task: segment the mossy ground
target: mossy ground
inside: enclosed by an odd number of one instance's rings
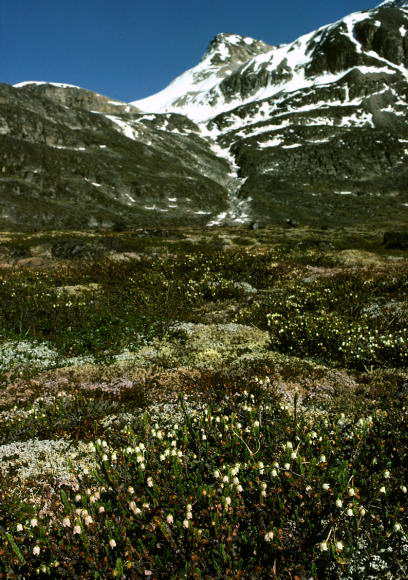
[[[366,560],[366,578],[405,578],[406,481],[402,426],[406,420],[405,384],[408,380],[408,254],[382,247],[383,231],[355,228],[335,230],[288,228],[196,230],[185,228],[123,232],[55,232],[0,235],[0,421],[0,495],[2,507],[0,515],[0,577],[13,578],[38,573],[54,577],[143,577],[148,570],[153,578],[310,578],[357,578]],[[168,471],[153,461],[149,473],[153,479],[171,476],[178,501],[190,503],[189,497],[213,486],[211,473],[219,461],[245,463],[242,481],[249,489],[245,511],[239,502],[229,511],[230,488],[200,510],[199,536],[187,538],[188,525],[172,530],[163,510],[180,517],[164,483],[160,495],[143,500],[156,506],[137,532],[143,545],[130,541],[136,527],[133,503],[128,521],[120,476],[143,498],[149,486],[123,450],[131,429],[149,447],[159,429],[170,429],[192,468]],[[265,481],[252,480],[255,458],[247,450],[259,447],[257,461],[272,461],[259,438],[252,439],[251,425],[258,417],[276,456],[281,440],[293,440],[314,469],[302,462],[282,469],[279,486],[268,466]],[[85,490],[103,487],[115,495],[96,505],[109,511],[110,517],[90,530],[81,514],[74,512],[75,494],[81,495],[81,506],[97,520]],[[338,521],[329,507],[339,496],[353,514],[369,503],[370,525],[347,528],[347,517]],[[211,414],[237,414],[232,435],[205,434],[205,409]],[[316,452],[329,456],[330,474],[302,449],[308,436],[320,428],[324,442]],[[105,470],[101,455],[89,453],[87,443],[108,439],[109,453],[119,456]],[[359,501],[348,507],[344,498],[353,481],[361,488]],[[253,494],[262,482],[273,489],[269,504]],[[392,493],[387,487],[387,502],[377,494],[387,471],[391,472]],[[382,560],[379,570],[370,569],[370,554]],[[316,491],[330,475],[329,495]],[[358,438],[359,457],[354,456],[350,437]],[[195,457],[203,453],[203,444],[208,462],[195,465]],[[71,529],[57,526],[64,516],[69,517]],[[76,517],[82,536],[71,536]],[[192,431],[188,426],[190,414],[199,421]],[[329,431],[333,421],[340,421],[341,431]],[[91,555],[95,545],[103,546],[98,558]],[[193,436],[195,428],[203,434],[200,444]],[[249,406],[246,402],[244,391],[254,394]],[[230,518],[224,527],[219,518],[223,513]],[[269,517],[281,505],[281,517]],[[271,548],[263,537],[271,530]],[[25,529],[21,536],[16,531],[17,521]],[[270,404],[281,411],[270,416]],[[148,531],[155,542],[142,539]],[[337,452],[329,450],[331,436]],[[176,422],[188,425],[179,432]],[[187,396],[187,407],[178,400]],[[31,518],[41,523],[32,528]],[[38,545],[41,556],[32,552]]]

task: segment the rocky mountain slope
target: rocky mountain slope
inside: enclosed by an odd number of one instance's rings
[[[14,87],[0,84],[0,227],[77,227],[173,224],[237,224],[260,220],[265,223],[293,220],[308,224],[336,225],[354,222],[408,221],[408,125],[406,117],[408,93],[408,1],[392,0],[366,11],[355,13],[285,45],[275,46],[234,34],[217,34],[199,63],[156,95],[127,105],[76,87],[46,83],[23,83]]]
[[[163,220],[178,223],[201,223],[210,213],[226,207],[226,196],[231,179],[228,162],[214,152],[209,141],[202,138],[196,125],[179,114],[145,115],[126,103],[118,103],[80,88],[30,83],[15,87],[0,84],[0,226],[4,229],[11,227],[119,227],[131,224],[160,224]]]

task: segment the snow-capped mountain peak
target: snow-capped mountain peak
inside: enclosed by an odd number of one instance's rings
[[[47,211],[53,216],[61,216],[60,203],[66,201],[67,223],[77,223],[77,219],[101,223],[100,213],[129,224],[152,223],[219,225],[243,224],[255,220],[284,224],[288,217],[303,223],[336,225],[362,219],[367,222],[408,214],[408,1],[385,2],[370,10],[356,12],[284,45],[274,46],[238,34],[220,33],[212,40],[200,61],[158,94],[128,105],[80,88],[62,84],[33,82],[13,87],[0,84],[0,139],[3,143],[3,165],[0,192],[4,191],[3,211],[9,212],[10,193],[14,194],[21,221],[32,220],[21,203],[24,193],[36,200],[49,197]]]
[[[199,64],[180,75],[164,89],[158,93],[146,98],[130,103],[145,112],[176,112],[181,113],[195,120],[200,120],[209,116],[208,103],[204,103],[206,95],[226,77],[243,64],[256,55],[270,51],[272,47],[264,42],[234,34],[222,33],[215,36],[210,43]],[[204,98],[203,106],[205,110],[195,111],[194,103],[198,102]]]
[[[332,24],[325,26],[286,45],[274,46],[235,34],[220,33],[213,39],[199,64],[180,76],[165,89],[157,94],[132,104],[147,112],[178,112],[197,122],[207,121],[222,113],[253,101],[270,98],[283,92],[288,93],[337,82],[352,70],[357,70],[364,74],[386,73],[407,75],[407,62],[404,35],[408,29],[407,12],[401,8],[408,5],[406,0],[393,0],[371,10],[354,13]],[[387,15],[387,8],[398,8],[399,12]]]
[[[220,33],[211,41],[203,57],[201,62],[211,63],[213,65],[217,65],[222,66],[226,64],[231,64],[236,65],[241,62],[241,63],[258,54],[270,50],[272,47],[261,41],[256,40],[250,37],[246,37],[236,34],[224,33]]]
[[[378,7],[385,6],[393,6],[399,8],[407,7],[408,9],[408,0],[386,0],[380,4],[379,5]]]
[[[81,88],[75,85],[65,83],[61,83],[42,81],[25,81],[12,85],[16,88],[21,88],[32,85],[33,86],[38,86],[47,85],[58,88],[68,88],[79,89]]]

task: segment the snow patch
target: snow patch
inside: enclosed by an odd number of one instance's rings
[[[238,176],[239,168],[229,148],[223,147],[218,143],[211,140],[209,144],[213,152],[227,162],[230,168],[229,174],[230,180],[228,196],[227,201],[229,206],[227,211],[221,213],[207,224],[209,227],[218,226],[224,223],[231,223],[240,224],[247,223],[249,219],[249,215],[251,198],[241,199],[238,196],[238,192],[247,179]]]
[[[50,145],[51,147],[62,150],[82,151],[86,151],[86,148],[84,147],[74,147],[58,145]]]
[[[112,121],[115,125],[119,127],[121,133],[128,138],[132,140],[136,140],[137,134],[137,132],[134,127],[133,127],[122,119],[118,117],[111,115],[105,115],[105,117]]]
[[[284,120],[281,124],[277,125],[275,124],[271,124],[265,125],[261,127],[253,127],[255,128],[250,127],[245,131],[241,131],[237,133],[237,137],[247,138],[262,134],[268,132],[272,132],[276,130],[280,130],[290,125],[291,124],[289,120]]]
[[[218,46],[219,53],[222,60],[226,60],[229,56],[229,51],[225,43],[220,43]]]
[[[258,145],[259,148],[264,149],[262,148],[267,148],[276,147],[280,145],[284,142],[284,140],[277,137],[278,138],[271,139],[263,142],[259,142]]]
[[[363,49],[361,45],[357,40],[354,35],[354,26],[358,23],[371,18],[371,15],[368,13],[360,12],[356,12],[342,19],[339,23],[343,22],[346,26],[347,31],[343,34],[350,39],[350,41],[355,45],[357,53],[362,53]]]
[[[343,127],[360,127],[367,126],[374,127],[374,124],[372,120],[372,113],[367,113],[361,112],[359,116],[357,113],[346,117],[343,117],[338,126]]]
[[[74,85],[63,83],[59,83],[43,81],[27,81],[19,83],[13,85],[14,88],[20,88],[31,85],[49,85],[60,88],[73,88],[78,89],[82,88],[75,85]]]
[[[138,121],[150,120],[154,120],[156,119],[156,115],[150,114],[152,115],[145,115],[139,118]]]
[[[84,178],[84,182],[85,181],[96,187],[100,187],[103,185],[95,182],[92,182],[90,179],[86,178]]]

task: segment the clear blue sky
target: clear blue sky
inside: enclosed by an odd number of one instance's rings
[[[326,0],[123,0],[0,0],[0,82],[12,84],[27,80],[40,80],[73,84],[96,91],[111,97],[127,101],[139,99],[161,90],[176,76],[197,63],[214,35],[221,32],[230,32],[253,37],[271,44],[278,44],[291,41],[301,35],[352,12],[371,8],[379,4],[381,0],[342,0],[338,2]]]

